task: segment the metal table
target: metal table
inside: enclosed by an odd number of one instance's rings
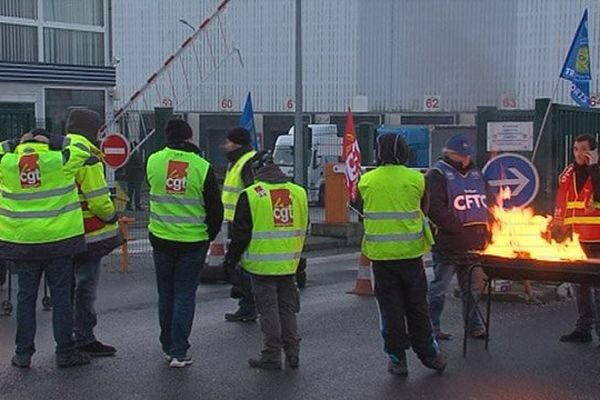
[[[486,329],[485,347],[487,351],[490,337],[491,300],[492,282],[496,278],[514,281],[531,281],[562,282],[582,284],[589,284],[595,286],[600,286],[600,259],[591,259],[583,261],[570,261],[558,262],[520,258],[508,258],[484,255],[479,255],[469,268],[468,277],[467,322],[473,310],[480,316]],[[471,292],[471,285],[473,270],[477,268],[481,268],[487,277],[485,289],[487,293],[486,316],[483,316],[478,303],[474,301]],[[468,323],[464,323],[463,358],[467,355]]]

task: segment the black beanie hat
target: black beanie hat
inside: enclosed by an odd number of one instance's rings
[[[228,131],[227,138],[232,142],[241,145],[249,145],[251,141],[250,135],[249,131],[242,127],[238,127],[232,129]]]
[[[92,142],[96,143],[97,139],[98,131],[102,125],[103,121],[99,113],[87,108],[77,108],[70,111],[67,118],[65,129],[67,134],[68,132],[75,133],[82,135]]]
[[[165,130],[166,139],[167,143],[175,144],[176,143],[181,143],[193,137],[193,133],[191,128],[189,124],[185,121],[181,119],[177,118],[171,118],[167,123]]]

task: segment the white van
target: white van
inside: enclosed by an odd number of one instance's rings
[[[324,204],[324,187],[325,163],[338,163],[342,152],[342,146],[343,138],[338,136],[337,126],[334,124],[309,124],[309,132],[312,132],[312,147],[310,150],[310,156],[307,174],[307,185],[310,202],[321,206]],[[289,130],[287,135],[282,135],[277,138],[273,155],[274,161],[288,177],[293,177],[294,173],[294,127],[292,126]]]

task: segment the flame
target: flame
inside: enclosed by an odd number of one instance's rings
[[[528,258],[552,261],[577,260],[583,260],[587,258],[580,244],[578,235],[574,232],[573,237],[559,243],[550,238],[549,228],[551,217],[542,215],[536,215],[532,207],[522,208],[515,207],[508,209],[503,209],[503,200],[510,199],[510,189],[504,187],[498,195],[498,205],[491,208],[494,219],[491,230],[492,234],[491,242],[482,254],[511,258]]]

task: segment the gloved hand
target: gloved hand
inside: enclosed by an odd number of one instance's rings
[[[557,242],[560,243],[564,241],[570,237],[571,235],[571,230],[567,227],[560,223],[552,223],[550,224],[550,228],[549,230],[551,239],[553,239]]]

